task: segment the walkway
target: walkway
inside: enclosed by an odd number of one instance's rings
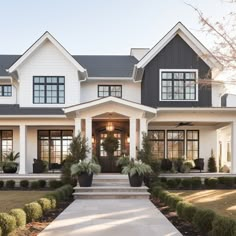
[[[182,235],[161,213],[149,200],[145,199],[84,199],[86,200],[80,199],[81,200],[76,200],[66,209],[43,231],[38,236],[107,236],[178,236]]]

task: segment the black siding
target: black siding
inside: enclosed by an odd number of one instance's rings
[[[148,63],[145,68],[142,82],[141,97],[141,101],[143,105],[154,107],[211,107],[212,103],[211,89],[211,85],[203,86],[199,84],[198,89],[198,101],[159,101],[159,69],[198,69],[199,80],[206,78],[211,78],[210,68],[192,49],[179,35],[176,35],[159,53],[152,61]]]

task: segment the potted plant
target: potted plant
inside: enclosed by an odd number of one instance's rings
[[[141,160],[137,161],[136,161],[132,159],[129,163],[129,164],[123,167],[122,172],[124,174],[128,174],[130,185],[132,187],[141,187],[143,182],[144,176],[145,175],[152,173],[152,169],[150,166],[150,165],[143,163]]]
[[[126,154],[122,155],[121,158],[120,156],[116,162],[116,165],[121,168],[122,171],[122,168],[130,163],[130,157],[125,155]]]
[[[3,164],[2,168],[4,173],[16,173],[18,165],[18,163],[14,161],[20,157],[20,156],[19,152],[15,154],[14,153],[13,151],[12,151],[8,153],[4,156],[5,160],[3,163]]]
[[[33,162],[33,173],[43,173],[47,171],[48,167],[48,162],[43,160],[38,159],[34,159]]]
[[[78,163],[72,164],[71,169],[71,174],[72,176],[76,176],[77,175],[80,187],[90,187],[92,184],[93,174],[98,174],[101,170],[101,166],[93,161],[91,160],[86,159],[84,160],[80,160]]]

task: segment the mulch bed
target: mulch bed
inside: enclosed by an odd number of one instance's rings
[[[36,236],[45,228],[70,204],[73,200],[74,199],[70,199],[70,200],[62,202],[61,201],[57,209],[51,210],[44,215],[41,219],[35,222],[28,223],[23,229],[18,229],[8,235],[11,236]]]
[[[202,233],[195,229],[193,225],[190,223],[183,220],[178,217],[176,212],[175,211],[171,211],[171,209],[163,203],[157,198],[152,198],[151,200],[152,202],[161,212],[180,232],[183,236],[207,236],[207,234]]]

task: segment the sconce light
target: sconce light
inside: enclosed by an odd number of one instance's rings
[[[128,135],[127,139],[127,143],[130,143],[130,137]]]
[[[92,136],[92,144],[96,143],[95,142],[94,136]]]
[[[114,131],[114,126],[112,122],[108,122],[106,128],[106,130],[110,132]]]

